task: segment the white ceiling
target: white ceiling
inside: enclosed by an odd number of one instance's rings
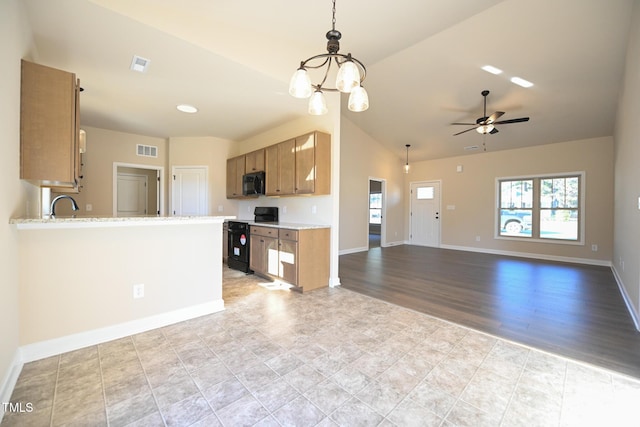
[[[343,114],[403,159],[409,143],[412,161],[475,153],[463,147],[485,145],[489,151],[612,135],[624,63],[633,0],[396,0],[390,3],[367,0],[337,0],[335,28],[342,32],[341,53],[351,53],[367,66],[366,88],[372,105],[365,113],[350,113],[343,104]],[[213,136],[239,141],[306,114],[307,102],[287,95],[289,79],[302,59],[327,51],[325,34],[331,27],[331,1],[289,0],[23,0],[35,42],[29,57],[37,62],[77,73],[85,90],[81,96],[81,120],[84,125],[152,136]],[[453,137],[465,127],[449,125],[453,122],[473,122],[482,115],[482,95],[484,89],[490,90],[487,112],[506,111],[501,120],[529,116],[530,122],[498,126],[499,134],[483,136],[473,131]],[[150,59],[150,67],[145,75],[128,70],[134,54]],[[174,107],[181,103],[196,105],[200,111],[194,115],[179,113]],[[527,90],[508,82],[512,76],[519,76],[535,83]],[[479,68],[488,63],[504,70],[503,75],[492,75]]]

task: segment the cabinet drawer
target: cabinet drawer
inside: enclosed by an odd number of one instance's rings
[[[251,226],[250,229],[250,234],[253,235],[257,235],[269,237],[278,237],[278,229],[276,228],[269,227],[255,226]]]
[[[298,231],[294,230],[286,229],[279,229],[279,239],[295,241],[298,241]]]

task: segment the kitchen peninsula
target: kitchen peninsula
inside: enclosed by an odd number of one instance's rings
[[[34,360],[223,310],[222,287],[222,224],[227,217],[171,217],[15,219],[9,221],[18,229],[20,273],[19,290],[21,345],[24,361]]]

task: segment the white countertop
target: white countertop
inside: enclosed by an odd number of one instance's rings
[[[330,228],[330,225],[314,224],[291,223],[285,222],[257,222],[249,220],[238,220],[238,221],[247,223],[253,226],[259,226],[275,228],[281,228],[297,230],[314,229],[321,229]]]
[[[232,216],[174,216],[156,217],[152,216],[142,217],[97,217],[93,216],[61,217],[29,218],[13,218],[8,222],[15,225],[19,229],[42,229],[65,228],[85,228],[108,227],[138,226],[153,225],[199,224],[212,223],[223,223],[225,220],[236,219]]]

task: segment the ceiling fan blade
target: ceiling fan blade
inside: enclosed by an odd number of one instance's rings
[[[477,127],[470,128],[463,131],[457,133],[452,136],[455,136],[468,132],[472,130],[474,130],[478,127],[476,126]]]
[[[493,123],[500,117],[505,113],[501,111],[496,111],[490,116],[486,119],[486,124],[490,124]]]
[[[451,125],[463,125],[472,126],[476,126],[476,123],[461,123],[457,122],[455,123],[451,123]]]
[[[496,128],[493,129],[488,133],[493,134],[497,133],[500,131]]]
[[[499,124],[505,124],[514,123],[525,122],[529,121],[529,117],[524,117],[522,118],[511,119],[495,122],[493,123],[494,125]]]

